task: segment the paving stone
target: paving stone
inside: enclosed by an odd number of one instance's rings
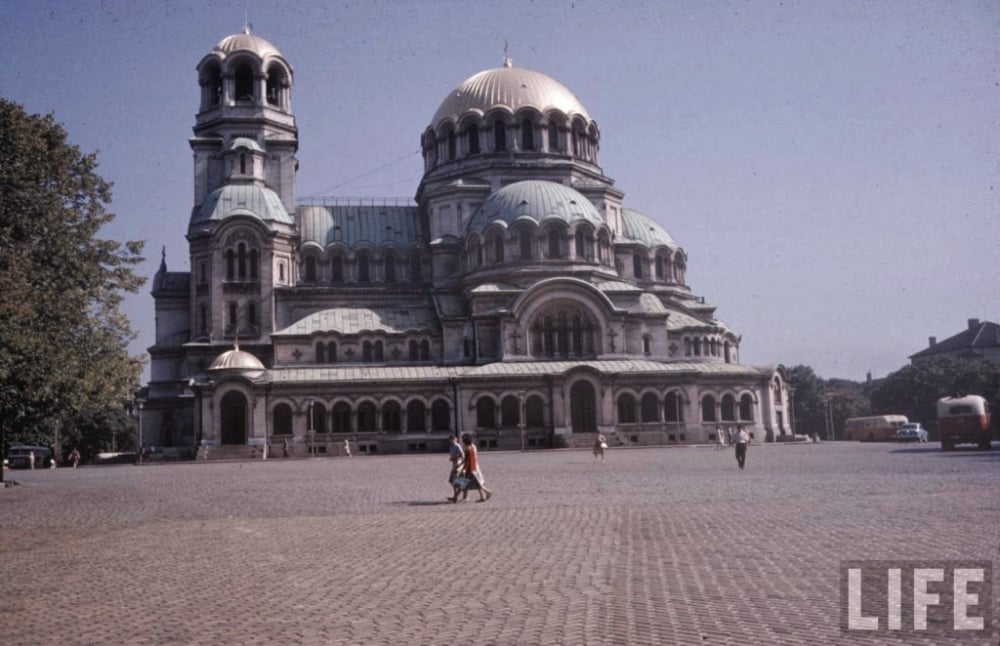
[[[234,463],[197,463],[6,472],[22,486],[8,488],[0,499],[0,630],[4,644],[445,644],[845,644],[976,643],[967,637],[885,632],[862,636],[840,632],[839,563],[847,559],[997,559],[1000,523],[1000,452],[944,454],[937,448],[837,443],[813,445],[752,447],[748,470],[739,471],[730,452],[696,448],[613,449],[605,463],[594,463],[588,451],[480,454],[494,497],[488,503],[447,503],[447,456],[379,456]]]

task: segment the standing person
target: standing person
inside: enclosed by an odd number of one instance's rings
[[[79,452],[77,448],[74,448],[69,455],[69,459],[73,468],[76,469],[80,461],[81,457]]]
[[[717,450],[725,448],[726,444],[726,440],[724,434],[723,428],[721,426],[717,426],[716,428]]]
[[[288,458],[289,456],[289,445],[288,440],[289,439],[285,438],[282,444],[283,458]]]
[[[449,437],[449,458],[451,465],[448,481],[453,490],[453,496],[448,498],[451,503],[457,503],[460,488],[455,485],[455,481],[462,472],[464,464],[465,454],[459,442],[458,436],[453,432]]]
[[[595,460],[599,459],[603,462],[605,459],[605,454],[608,447],[605,436],[599,432],[595,439],[593,447],[593,452]]]
[[[35,461],[36,457],[34,451],[30,450],[28,456],[29,468],[32,470],[36,469],[35,468]]]
[[[744,427],[740,426],[736,438],[735,453],[739,468],[744,469],[748,445],[749,443],[749,436]]]
[[[468,495],[468,488],[478,489],[480,497],[477,502],[484,502],[489,500],[493,493],[485,487],[485,480],[478,462],[478,448],[473,444],[471,435],[467,433],[462,436],[462,441],[465,453],[464,470],[465,475],[472,481],[469,486],[463,493],[463,500],[467,499]]]
[[[344,439],[344,453],[347,457],[351,457],[352,456],[351,452],[350,443],[348,439]]]

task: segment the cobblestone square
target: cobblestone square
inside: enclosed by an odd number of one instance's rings
[[[0,632],[7,646],[45,644],[889,644],[997,643],[998,587],[994,581],[993,635],[979,641],[957,634],[847,633],[840,631],[839,563],[846,560],[964,559],[1000,562],[1000,451],[942,453],[937,445],[837,444],[751,446],[746,471],[738,471],[732,452],[703,447],[611,450],[604,464],[585,451],[483,452],[480,456],[493,499],[485,503],[447,503],[447,455],[385,456],[8,471],[18,485],[0,492]]]

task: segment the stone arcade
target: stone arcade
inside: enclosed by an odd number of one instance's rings
[[[624,206],[624,197],[598,164],[601,130],[575,95],[555,79],[504,61],[501,67],[474,74],[446,95],[420,137],[425,168],[413,204],[382,201],[295,200],[298,133],[291,107],[294,71],[275,46],[247,30],[221,40],[197,65],[201,99],[190,144],[195,157],[194,203],[189,224],[190,272],[168,272],[164,259],[153,281],[157,340],[151,349],[151,381],[142,392],[143,441],[170,451],[245,455],[288,444],[293,454],[337,453],[348,439],[357,453],[443,450],[450,430],[472,431],[484,448],[520,449],[589,444],[599,430],[615,445],[713,442],[716,427],[744,424],[759,442],[790,436],[790,395],[782,367],[750,367],[739,362],[741,340],[687,284],[688,254],[653,218]]]

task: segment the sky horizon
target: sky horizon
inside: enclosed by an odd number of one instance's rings
[[[880,378],[908,364],[908,356],[964,330],[969,319],[1000,321],[1000,198],[995,185],[1000,169],[1000,4],[993,2],[795,2],[619,3],[578,0],[483,2],[257,2],[0,0],[4,24],[0,26],[0,94],[34,114],[52,113],[83,152],[98,152],[98,173],[113,184],[113,221],[101,237],[146,240],[145,261],[137,271],[151,280],[122,306],[140,335],[130,348],[137,355],[154,342],[154,303],[149,291],[164,248],[169,271],[189,271],[186,231],[193,203],[193,165],[189,142],[200,97],[195,67],[218,41],[241,30],[246,14],[255,33],[274,44],[294,68],[292,105],[299,131],[297,197],[413,198],[423,171],[418,140],[441,101],[466,77],[501,64],[505,41],[514,65],[538,70],[566,85],[601,127],[599,165],[625,194],[624,205],[654,217],[688,253],[687,282],[742,339],[741,362],[753,365],[809,365],[823,378]]]

